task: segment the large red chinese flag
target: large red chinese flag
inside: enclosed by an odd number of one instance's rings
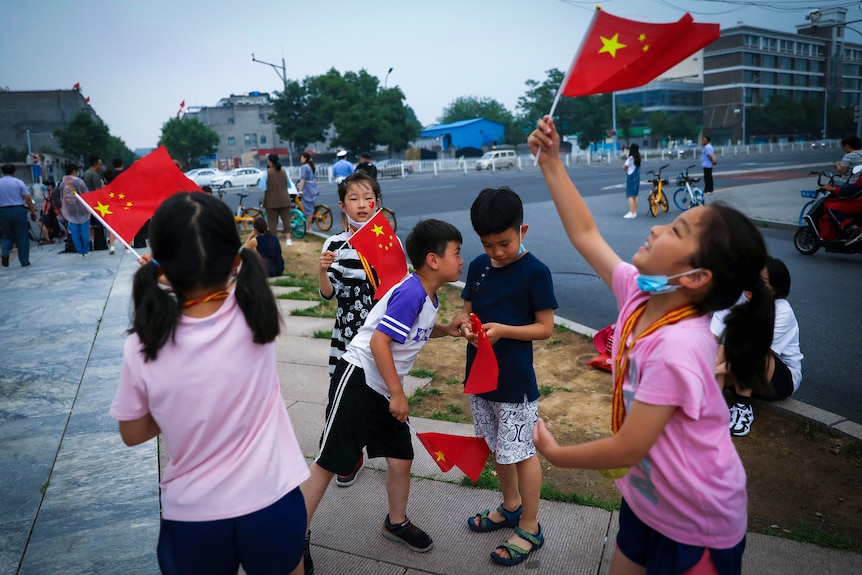
[[[417,436],[442,471],[447,473],[455,465],[468,477],[476,483],[491,451],[483,438],[459,436],[432,432],[425,433],[417,433]]]
[[[165,199],[177,192],[202,191],[199,186],[187,178],[177,167],[163,145],[136,162],[118,176],[108,185],[98,190],[80,196],[114,231],[118,235],[128,242],[132,239]]]
[[[386,292],[403,279],[407,274],[407,267],[406,256],[398,239],[382,212],[378,211],[375,215],[347,240],[367,261],[375,270],[379,279],[379,284],[374,296],[375,299],[380,299]]]
[[[496,390],[498,386],[499,367],[492,346],[479,318],[476,314],[471,313],[470,318],[472,331],[478,335],[477,351],[471,366],[464,389],[464,394],[480,394]]]
[[[598,8],[595,16],[563,84],[561,95],[572,97],[611,92],[633,88],[646,84],[665,71],[720,37],[720,28],[718,24],[694,23],[690,14],[685,14],[677,23],[653,24],[630,20],[611,15]]]

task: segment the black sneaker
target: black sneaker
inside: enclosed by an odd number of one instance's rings
[[[2,266],[4,267],[8,267],[9,265],[9,256],[2,256]]]
[[[429,535],[411,523],[408,517],[404,522],[400,524],[394,525],[390,523],[388,514],[386,515],[382,529],[383,536],[389,539],[403,544],[414,551],[422,553],[430,551],[433,547],[433,541]]]
[[[314,569],[313,561],[310,554],[310,529],[306,534],[305,538],[304,547],[303,561],[304,567],[304,575],[313,575]]]
[[[336,480],[336,485],[340,487],[348,487],[352,485],[356,480],[359,474],[363,468],[364,458],[364,454],[362,454],[359,459],[354,470],[351,474],[345,475],[337,475]]]

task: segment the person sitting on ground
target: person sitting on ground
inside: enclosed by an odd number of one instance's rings
[[[851,136],[841,140],[841,146],[845,153],[841,160],[833,164],[839,175],[845,175],[849,176],[852,172],[853,167],[862,163],[862,140],[857,136]]]
[[[244,245],[245,249],[255,249],[263,259],[268,277],[274,277],[281,276],[284,272],[285,265],[278,238],[269,231],[266,221],[261,216],[254,219],[254,229]]]
[[[741,385],[728,371],[723,340],[725,320],[731,309],[715,311],[710,324],[710,330],[719,342],[716,363],[716,377],[721,387],[735,390],[736,400],[730,411],[730,432],[735,438],[749,435],[754,416],[750,401],[751,397],[772,401],[787,398],[799,388],[802,376],[801,364],[803,357],[799,343],[799,327],[794,313],[786,298],[789,294],[791,281],[789,272],[782,260],[770,258],[761,273],[762,282],[775,294],[775,314],[773,336],[769,352],[762,361],[766,379],[766,388],[757,390]],[[751,298],[751,292],[746,291],[738,303],[745,303]]]

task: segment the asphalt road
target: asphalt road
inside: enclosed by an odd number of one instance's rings
[[[558,315],[599,330],[617,318],[616,304],[609,289],[598,279],[567,240],[538,168],[526,167],[520,171],[450,173],[381,180],[385,205],[397,212],[399,236],[403,239],[418,219],[435,217],[451,222],[465,234],[461,253],[467,263],[483,251],[469,221],[469,207],[479,191],[487,187],[511,186],[521,197],[525,206],[525,222],[529,227],[524,243],[552,270],[559,307]],[[805,355],[802,387],[793,397],[862,423],[862,360],[859,353],[861,339],[856,323],[862,315],[862,300],[857,295],[862,284],[862,265],[859,256],[819,253],[812,257],[801,256],[792,245],[792,231],[764,229],[763,233],[771,254],[786,261],[793,279],[790,300],[800,324],[802,350]],[[571,167],[569,171],[589,205],[608,243],[626,260],[646,238],[654,220],[646,215],[642,204],[637,220],[625,220],[624,179],[621,164]],[[814,169],[825,169],[841,155],[835,149],[718,157],[721,170],[716,172],[716,188],[762,183],[772,180],[803,177]],[[317,203],[326,203],[337,210],[336,186],[323,184]],[[694,161],[676,160],[662,173],[672,179]],[[646,179],[645,172],[668,162],[649,161],[642,166],[642,179]],[[254,191],[244,204],[258,205]],[[225,199],[235,208],[235,201],[229,194]],[[336,222],[333,231],[341,229]]]

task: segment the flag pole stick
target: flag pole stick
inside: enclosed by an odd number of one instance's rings
[[[589,37],[599,13],[601,10],[601,6],[597,5],[590,23],[588,27],[587,32],[584,36],[577,50],[557,91],[548,115],[552,118],[561,97],[563,88],[567,85],[568,80],[570,77],[575,64],[578,60],[584,48],[584,40]],[[534,161],[534,166],[537,165],[542,149],[538,149]]]
[[[141,258],[141,256],[135,249],[131,247],[125,239],[114,231],[112,227],[88,204],[83,199],[76,191],[74,195],[79,202],[85,207],[89,213],[93,216],[112,234],[119,240],[121,244],[135,256],[136,260]]]

